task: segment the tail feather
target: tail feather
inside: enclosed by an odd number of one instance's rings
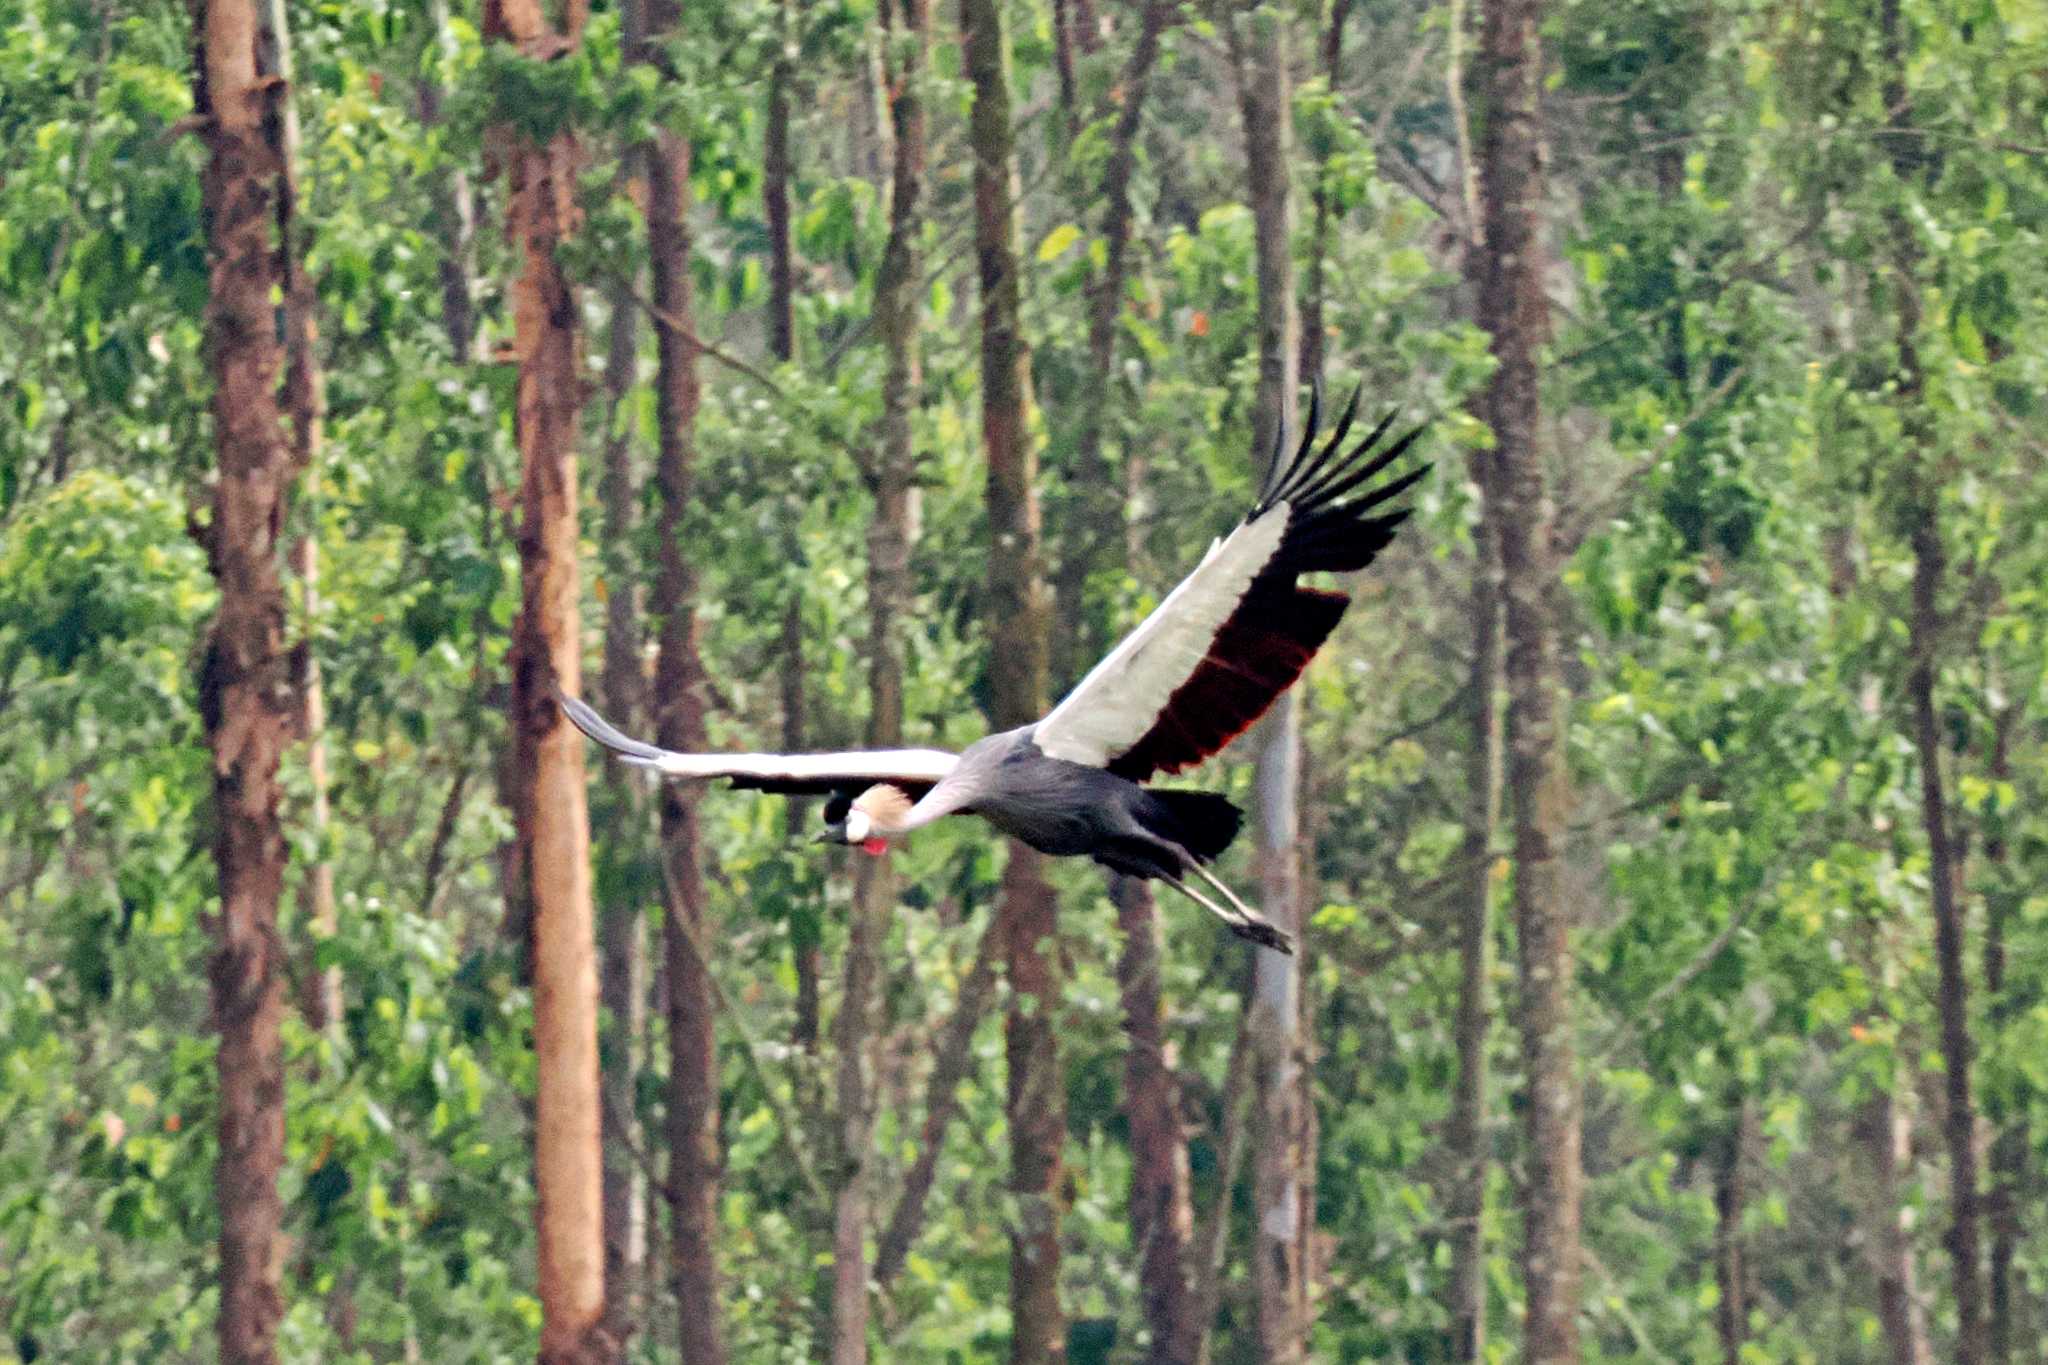
[[[1146,789],[1147,800],[1140,809],[1139,819],[1150,833],[1180,845],[1202,862],[1214,861],[1232,842],[1241,828],[1244,813],[1225,796],[1202,791]]]

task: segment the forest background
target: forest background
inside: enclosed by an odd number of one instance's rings
[[[0,0],[0,1360],[1467,1361],[2010,1361],[2048,1354],[2048,826],[2042,822],[2048,558],[2048,12],[2038,0],[1304,0],[960,0],[325,2]],[[874,862],[806,845],[816,803],[646,785],[587,757],[551,703],[558,684],[672,746],[952,745],[1030,718],[1152,605],[1232,519],[1311,382],[1428,424],[1416,514],[1295,696],[1197,781],[1240,797],[1257,828],[1224,869],[1304,940],[1285,960],[1086,865],[1046,865],[959,821]]]

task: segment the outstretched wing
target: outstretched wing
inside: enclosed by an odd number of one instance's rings
[[[893,784],[918,797],[953,769],[958,756],[942,751],[922,749],[879,750],[807,755],[736,753],[687,754],[660,748],[625,736],[579,699],[562,696],[561,703],[570,720],[587,736],[617,753],[627,763],[647,768],[669,777],[703,779],[728,778],[735,787],[795,794],[819,794],[861,789],[877,783]]]
[[[1389,543],[1408,510],[1376,511],[1422,478],[1425,466],[1371,487],[1366,485],[1412,446],[1420,427],[1380,449],[1393,418],[1392,413],[1355,446],[1344,451],[1360,398],[1355,392],[1331,437],[1318,449],[1313,446],[1320,404],[1314,404],[1298,451],[1285,462],[1279,434],[1259,502],[1229,536],[1213,544],[1199,566],[1035,728],[1034,741],[1048,756],[1106,769],[1136,781],[1186,768],[1219,751],[1260,717],[1298,677],[1341,618],[1350,600],[1344,593],[1297,586],[1300,574],[1363,569]]]

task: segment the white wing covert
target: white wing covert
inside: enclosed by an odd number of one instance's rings
[[[1321,449],[1315,448],[1319,395],[1293,459],[1284,461],[1279,432],[1258,502],[1231,534],[1213,546],[1195,570],[1035,728],[1034,741],[1054,758],[1109,770],[1136,781],[1181,770],[1217,752],[1257,720],[1299,676],[1341,618],[1350,600],[1342,593],[1298,586],[1297,579],[1308,572],[1362,570],[1390,541],[1408,509],[1368,515],[1412,486],[1428,471],[1426,465],[1351,497],[1411,447],[1421,427],[1378,449],[1394,418],[1391,413],[1349,451],[1342,449],[1358,410],[1357,391]]]

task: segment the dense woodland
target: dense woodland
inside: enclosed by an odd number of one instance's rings
[[[2048,687],[2048,13],[2039,0],[744,0],[0,1],[0,1360],[914,1362],[1591,1361],[2005,1362],[2048,1358]],[[558,686],[672,748],[961,744],[1040,715],[1248,506],[1277,431],[1362,384],[1366,413],[1428,423],[1415,514],[1300,687],[1197,781],[1253,811],[1223,873],[1303,940],[1296,958],[1246,946],[1193,906],[949,820],[879,860],[809,844],[817,802],[647,782],[585,746],[553,704]]]

